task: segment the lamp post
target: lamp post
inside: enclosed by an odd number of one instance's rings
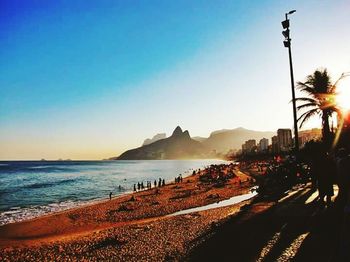
[[[293,72],[292,57],[291,52],[291,42],[289,26],[289,22],[288,15],[293,14],[297,10],[293,10],[285,14],[285,19],[286,20],[282,21],[282,25],[283,29],[285,29],[282,33],[285,38],[283,42],[285,47],[288,48],[289,56],[290,72],[291,80],[292,98],[293,108],[294,128],[294,135],[295,141],[294,143],[296,154],[299,150],[298,129],[297,120],[296,104],[295,97],[294,77]]]

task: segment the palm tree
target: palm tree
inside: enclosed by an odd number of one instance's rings
[[[322,120],[322,136],[323,140],[327,145],[330,141],[331,135],[329,120],[334,112],[338,112],[338,109],[335,103],[336,89],[336,84],[340,79],[333,84],[331,82],[331,78],[327,70],[328,69],[318,69],[312,74],[307,76],[305,82],[297,82],[297,88],[308,95],[305,97],[296,98],[296,101],[305,103],[297,107],[298,111],[307,109],[298,119],[301,128],[305,122],[315,115],[319,115]]]

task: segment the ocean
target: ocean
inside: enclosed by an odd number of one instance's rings
[[[133,191],[133,185],[140,182],[153,181],[162,178],[167,182],[174,181],[174,178],[180,174],[184,176],[190,175],[195,169],[203,168],[212,164],[228,163],[226,161],[220,160],[131,160],[127,161],[0,161],[0,225],[24,220],[36,217],[53,212],[60,211],[98,201],[108,198],[108,194],[112,191],[114,196],[127,193]]]

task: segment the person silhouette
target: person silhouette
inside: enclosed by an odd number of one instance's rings
[[[350,195],[349,197],[350,189],[350,157],[347,150],[344,148],[340,148],[337,154],[338,156],[336,161],[337,173],[339,191],[337,199],[337,203],[342,207],[349,204],[350,202]]]
[[[109,194],[109,198],[111,201],[112,197],[112,192],[110,192]]]

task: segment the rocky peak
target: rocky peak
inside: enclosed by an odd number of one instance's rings
[[[182,130],[180,126],[177,126],[174,131],[173,130],[172,136],[181,136],[183,134]]]
[[[187,138],[190,138],[190,135],[188,130],[187,130],[183,132],[183,136]]]
[[[150,139],[148,138],[146,139],[142,145],[143,146],[153,143],[159,140],[164,139],[166,138],[166,134],[164,133],[159,133],[161,134],[157,134],[153,136],[154,137]]]

